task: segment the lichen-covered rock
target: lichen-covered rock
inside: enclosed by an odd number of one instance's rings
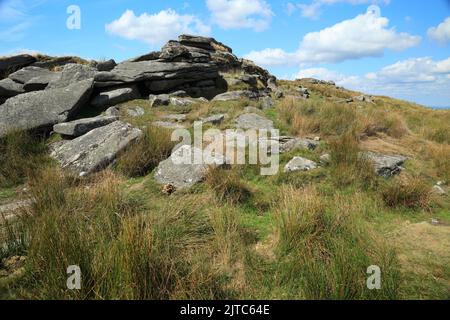
[[[235,120],[236,124],[236,127],[242,129],[265,129],[269,130],[274,128],[273,125],[273,121],[270,120],[264,117],[254,113],[247,113],[240,116]]]
[[[142,136],[142,131],[118,120],[110,124],[93,130],[84,135],[62,145],[54,149],[51,156],[58,160],[62,168],[64,168],[80,176],[84,176],[102,169],[113,163],[120,152],[124,150],[130,143]]]
[[[98,70],[90,66],[70,63],[65,65],[61,73],[60,77],[51,81],[48,85],[46,89],[64,88],[76,82],[84,80],[93,79]]]
[[[155,180],[162,185],[170,184],[174,186],[178,189],[188,188],[193,186],[203,180],[209,168],[225,165],[225,158],[220,155],[213,155],[206,150],[202,150],[189,145],[184,145],[173,152],[169,159],[161,162],[157,168],[155,174]]]
[[[4,135],[10,130],[51,129],[54,124],[64,122],[74,115],[79,109],[87,103],[91,94],[93,87],[93,80],[85,80],[69,85],[68,87],[55,89],[25,93],[8,99],[4,104],[0,105],[0,137]]]
[[[201,119],[201,120],[203,123],[204,124],[210,123],[216,125],[221,123],[225,119],[225,115],[223,114],[215,114],[217,115],[212,115],[208,117],[204,118]]]
[[[299,157],[294,157],[292,160],[287,163],[284,169],[285,173],[297,171],[308,171],[314,169],[318,167],[316,163],[315,162],[305,158]]]
[[[376,174],[383,177],[388,178],[398,174],[404,169],[401,167],[408,158],[400,155],[388,155],[372,152],[364,152],[359,155],[364,159],[369,161],[373,164],[374,168]]]
[[[89,118],[81,119],[69,122],[54,125],[53,130],[54,132],[65,136],[78,137],[85,134],[90,131],[97,128],[102,127],[115,121],[119,118],[115,116],[103,116],[105,117],[100,116],[100,117]]]
[[[213,98],[213,101],[230,101],[244,99],[256,99],[258,98],[258,94],[252,91],[243,90],[239,90],[237,91],[231,91],[223,93],[218,95]]]

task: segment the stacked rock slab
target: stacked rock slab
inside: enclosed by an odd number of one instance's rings
[[[139,138],[143,134],[140,129],[134,128],[130,125],[120,121],[116,121],[108,125],[95,129],[80,137],[65,143],[55,148],[51,155],[58,160],[62,167],[80,176],[84,176],[102,169],[113,163],[119,153],[125,149],[127,145]]]
[[[79,108],[87,103],[93,88],[93,80],[84,80],[70,85],[65,88],[61,88],[25,93],[8,99],[4,104],[0,105],[0,138],[8,132],[12,130],[21,130],[50,129],[54,124],[68,121],[79,109]]]

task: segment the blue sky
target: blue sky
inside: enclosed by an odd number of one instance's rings
[[[119,61],[160,48],[167,40],[175,38],[179,33],[192,33],[212,36],[233,48],[236,55],[249,58],[268,69],[279,78],[291,79],[310,76],[335,81],[340,85],[367,93],[388,95],[432,106],[450,106],[450,0],[280,0],[197,0],[193,1],[119,0],[0,0],[0,56],[23,52],[39,52],[55,55],[76,55],[92,59],[113,58]],[[68,13],[69,5],[77,5],[80,10],[80,29],[69,29],[66,24],[72,13]]]

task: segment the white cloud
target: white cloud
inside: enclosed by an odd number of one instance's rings
[[[295,78],[303,78],[308,77],[317,78],[323,80],[331,80],[335,81],[337,85],[351,89],[371,94],[377,94],[397,97],[421,102],[434,101],[436,105],[448,105],[450,98],[450,93],[448,89],[450,86],[450,57],[443,60],[436,61],[429,57],[420,57],[403,60],[387,66],[377,71],[368,73],[362,76],[347,75],[324,68],[312,68],[299,71]]]
[[[252,29],[256,31],[262,31],[267,29],[271,23],[272,17],[274,14],[266,1],[262,0],[206,0],[207,6],[212,16],[213,23],[224,29]]]
[[[433,27],[428,29],[428,37],[432,39],[442,43],[446,43],[450,41],[450,17],[448,17],[443,21],[445,22],[440,23],[437,27]]]
[[[291,13],[297,9],[299,9],[302,17],[313,19],[317,19],[320,16],[322,7],[326,5],[331,5],[341,3],[345,3],[353,5],[372,4],[384,4],[386,5],[390,3],[390,0],[313,0],[310,4],[298,3],[300,4],[289,3],[290,11]]]
[[[281,49],[267,49],[260,51],[252,51],[245,57],[252,60],[259,64],[266,66],[296,65],[318,63],[335,63],[347,60],[382,56],[387,49],[399,51],[415,46],[420,42],[421,38],[405,33],[399,33],[393,28],[389,28],[389,20],[379,15],[376,9],[377,7],[371,6],[367,12],[349,20],[345,20],[335,25],[317,32],[312,32],[305,35],[301,42],[298,51],[291,53],[285,52]]]
[[[211,31],[210,27],[202,22],[200,19],[193,15],[181,15],[171,9],[167,9],[154,14],[144,13],[137,17],[132,10],[126,10],[119,19],[113,21],[105,26],[106,31],[111,34],[116,35],[131,40],[138,40],[143,41],[153,46],[161,45],[171,39],[175,39],[180,34],[185,33],[203,35],[208,35]]]

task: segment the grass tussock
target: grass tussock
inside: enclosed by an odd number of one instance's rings
[[[389,207],[402,207],[410,209],[429,209],[432,203],[432,189],[428,183],[419,178],[410,178],[400,177],[388,182],[383,186],[380,192],[384,203]]]
[[[450,182],[450,145],[439,145],[438,146],[430,147],[430,153],[433,165],[436,171],[436,175],[447,182]]]
[[[281,197],[279,205],[276,211],[279,259],[283,259],[282,279],[291,290],[306,299],[394,299],[398,296],[399,276],[396,259],[392,251],[388,250],[380,240],[375,237],[362,217],[361,211],[364,206],[364,200],[358,196],[351,198],[337,194],[329,198],[322,197],[312,189],[300,190],[288,187],[280,191]],[[370,265],[378,265],[383,271],[383,284],[381,290],[368,290],[366,284],[367,276],[366,271]]]
[[[374,188],[377,184],[377,180],[372,165],[365,159],[359,156],[360,152],[359,143],[358,139],[353,132],[347,132],[347,133],[331,140],[329,144],[331,160],[330,165],[330,178],[335,186],[340,187],[346,187],[352,185],[357,185],[365,189]]]
[[[22,283],[26,287],[40,289],[27,291],[27,297],[43,299],[206,299],[223,298],[227,296],[222,284],[222,279],[210,265],[204,263],[209,253],[207,245],[213,230],[205,216],[201,212],[197,201],[190,199],[163,203],[161,209],[151,213],[144,211],[141,203],[129,199],[121,189],[121,180],[113,172],[106,172],[96,178],[98,183],[69,180],[58,171],[47,170],[34,178],[36,183],[30,185],[36,201],[32,218],[27,224],[30,243],[27,249],[28,255],[25,278]],[[68,290],[66,286],[67,277],[66,270],[69,265],[78,265],[82,273],[82,285],[79,291]]]
[[[211,188],[215,195],[218,201],[222,203],[228,203],[232,205],[242,204],[246,202],[251,198],[252,194],[251,190],[245,182],[241,180],[241,174],[239,170],[235,168],[230,170],[228,170],[221,168],[214,168],[209,171],[206,177],[206,181],[207,185]]]
[[[116,166],[119,171],[127,176],[131,177],[142,176],[152,170],[162,161],[169,157],[175,144],[175,143],[171,141],[171,131],[151,126],[144,130],[143,136],[129,147],[119,158]]]
[[[22,131],[16,131],[8,134],[4,137],[0,139],[0,187],[8,187],[20,184],[24,182],[27,175],[49,164],[50,160],[47,154],[47,149],[44,140],[33,136],[26,132]]]

